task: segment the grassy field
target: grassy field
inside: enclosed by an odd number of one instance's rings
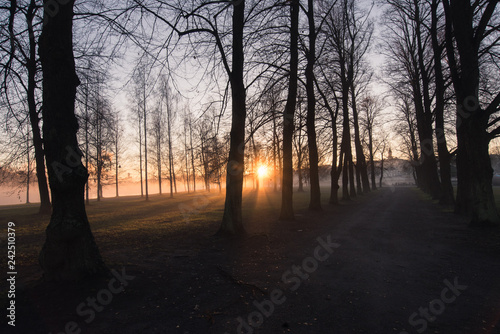
[[[143,251],[150,248],[153,252],[155,247],[163,239],[192,237],[198,235],[201,239],[217,232],[222,217],[224,205],[224,193],[200,191],[196,193],[179,193],[172,198],[168,195],[153,195],[148,202],[140,197],[105,198],[101,201],[92,200],[87,207],[87,214],[94,235],[106,261],[119,258],[125,247],[127,251]],[[7,206],[0,208],[0,219],[4,224],[2,230],[6,232],[7,222],[12,221],[16,224],[16,261],[18,265],[25,266],[36,265],[39,252],[45,239],[44,233],[50,217],[37,215],[38,205],[30,204],[27,205]],[[243,211],[244,219],[250,233],[265,233],[266,226],[276,220],[279,214],[281,199],[281,192],[262,190],[258,192],[247,190],[244,194]],[[297,213],[307,208],[309,196],[308,192],[294,193],[294,203]],[[2,233],[0,240],[5,241],[7,233]],[[326,188],[322,193],[327,194]],[[1,261],[6,262],[3,256]]]
[[[224,194],[217,191],[209,193],[203,191],[195,193],[179,193],[172,198],[168,195],[151,195],[149,202],[138,196],[130,197],[106,198],[99,202],[93,199],[87,207],[87,213],[92,230],[106,262],[127,261],[131,259],[123,254],[124,249],[132,253],[147,250],[153,252],[162,239],[174,238],[179,240],[196,237],[201,240],[217,232],[223,212],[224,202]],[[3,225],[0,241],[5,243],[7,222],[12,221],[16,223],[16,263],[22,266],[37,266],[39,253],[45,238],[44,231],[51,217],[37,215],[38,204],[29,204],[0,207],[0,219]],[[248,190],[244,191],[243,213],[248,232],[252,234],[265,234],[276,220],[279,214],[282,193],[266,189],[258,192]],[[297,214],[307,209],[309,192],[294,192],[294,206]],[[500,209],[500,187],[493,187],[497,205]],[[324,188],[322,192],[324,204],[328,199],[329,189]],[[430,199],[427,195],[420,193],[422,199]],[[170,251],[175,251],[165,243],[164,247]],[[2,257],[0,263],[5,264],[6,258]],[[453,211],[452,207],[444,210]]]

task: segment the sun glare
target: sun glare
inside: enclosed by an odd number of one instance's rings
[[[268,170],[266,166],[262,165],[258,168],[257,172],[258,176],[258,177],[262,178],[266,176],[267,176],[268,172]]]

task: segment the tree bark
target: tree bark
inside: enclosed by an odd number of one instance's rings
[[[119,167],[120,169],[119,162],[119,153],[118,151],[119,147],[118,143],[119,139],[118,118],[116,120],[116,127],[115,132],[116,130],[115,137],[115,185],[116,197],[119,197]]]
[[[40,119],[37,110],[35,98],[36,80],[37,67],[36,60],[36,43],[33,26],[33,21],[36,9],[36,4],[34,0],[31,0],[26,16],[29,34],[29,57],[26,64],[28,75],[27,100],[34,148],[35,154],[36,172],[40,197],[40,203],[39,214],[50,214],[52,210],[49,194],[46,173],[43,144],[41,136],[39,123]]]
[[[376,190],[377,186],[376,187],[375,167],[374,160],[373,139],[373,133],[372,124],[369,125],[368,133],[368,137],[369,143],[368,141],[369,158],[370,164],[371,178],[372,190]]]
[[[283,124],[283,166],[282,189],[282,200],[280,216],[280,220],[294,220],[293,201],[293,148],[292,144],[294,128],[294,114],[297,101],[298,59],[298,38],[299,4],[299,0],[290,0],[290,15],[291,19],[290,32],[290,60],[289,83],[287,101],[285,106]]]
[[[435,199],[441,198],[441,188],[440,181],[438,176],[436,158],[434,152],[433,139],[431,102],[429,84],[430,78],[424,60],[424,50],[421,35],[421,19],[419,3],[417,0],[413,0],[415,12],[414,16],[415,28],[415,33],[417,41],[417,55],[418,59],[414,64],[414,68],[416,73],[413,87],[416,106],[418,130],[420,142],[421,154],[421,169],[423,178],[423,190],[431,195]]]
[[[326,96],[316,81],[316,86],[319,93],[322,98],[324,103],[327,110],[330,115],[331,120],[332,138],[332,163],[330,175],[331,179],[330,197],[329,202],[331,204],[338,204],[338,194],[339,186],[338,182],[342,171],[343,159],[342,160],[343,154],[342,149],[339,155],[338,152],[338,141],[337,120],[339,109],[339,104],[337,96],[334,97],[336,105],[335,112],[332,108]],[[337,159],[339,159],[339,164],[337,168]]]
[[[242,235],[246,233],[243,223],[242,214],[242,193],[243,187],[245,132],[246,106],[246,90],[244,84],[244,59],[243,38],[245,18],[245,0],[233,2],[234,10],[232,20],[233,29],[232,44],[233,48],[232,57],[232,70],[230,74],[230,79],[232,94],[232,121],[230,135],[230,145],[226,181],[226,194],[224,212],[222,222],[219,233],[233,235]]]
[[[384,167],[384,154],[385,146],[381,153],[381,160],[380,173],[379,184],[379,188],[382,188],[383,175]]]
[[[142,138],[141,113],[139,106],[138,108],[138,122],[139,128],[139,153],[140,169],[139,167],[140,175],[140,181],[141,193],[141,197],[145,196],[144,195],[143,180],[143,170],[142,165],[143,161],[142,156]]]
[[[342,200],[350,200],[352,195],[354,197],[356,196],[355,192],[354,181],[352,166],[352,153],[350,129],[349,116],[349,98],[350,78],[352,78],[352,73],[346,70],[346,61],[344,57],[339,58],[341,70],[342,100],[343,121],[342,146],[342,150],[344,154],[343,162],[342,181]],[[349,182],[350,184],[350,190],[349,187]]]
[[[272,142],[273,150],[273,188],[276,193],[278,191],[277,184],[277,178],[278,174],[277,169],[277,151],[279,150],[277,138],[277,134],[276,115],[274,107],[275,102],[274,100],[274,96],[273,94],[272,107],[271,107],[273,126],[273,138]]]
[[[306,79],[307,105],[307,109],[306,124],[308,141],[310,185],[310,198],[309,209],[317,211],[322,209],[321,206],[321,195],[319,181],[318,152],[315,126],[316,106],[316,99],[314,89],[314,67],[316,60],[316,40],[317,34],[314,19],[314,13],[313,0],[308,0],[308,9],[307,13],[309,29],[309,49],[307,52],[307,63],[305,75]]]
[[[435,130],[437,145],[440,170],[441,194],[440,203],[446,205],[454,204],[454,193],[451,178],[451,156],[448,150],[444,125],[444,113],[445,103],[444,99],[445,89],[445,82],[442,69],[441,57],[443,50],[438,40],[438,27],[437,29],[438,19],[437,14],[438,4],[438,0],[433,0],[431,7],[431,35],[434,58],[435,88]]]
[[[351,83],[351,103],[353,115],[354,137],[354,141],[356,153],[356,170],[358,181],[358,193],[366,193],[370,191],[369,181],[368,177],[366,160],[361,142],[360,135],[359,123],[358,118],[358,113],[356,101],[356,96],[354,83]]]
[[[479,82],[480,78],[479,57],[479,50],[484,32],[474,26],[474,11],[469,1],[453,1],[443,0],[446,18],[446,46],[457,102],[457,165],[458,187],[455,208],[456,212],[468,215],[471,219],[471,226],[495,226],[499,224],[500,220],[495,203],[492,187],[493,170],[491,164],[489,153],[489,142],[491,138],[487,132],[489,115],[481,106],[479,102]],[[491,1],[482,15],[481,22],[488,22],[495,9],[498,1]],[[455,60],[453,37],[454,35],[459,61]]]
[[[194,152],[192,138],[192,124],[190,119],[189,125],[190,143],[191,161],[191,165],[193,176],[193,192],[196,192],[196,172],[194,162]]]
[[[343,155],[342,160],[343,158],[342,175],[342,200],[349,200],[351,199],[349,191],[349,162],[351,157],[349,152],[351,147],[350,144],[349,126],[348,111],[347,114],[347,119],[346,117],[346,113],[344,110],[343,132],[342,136],[341,151]]]
[[[430,194],[435,199],[439,199],[440,195],[440,185],[437,170],[437,166],[434,153],[433,140],[432,117],[431,115],[425,112],[422,100],[421,88],[418,77],[413,79],[413,83],[412,84],[417,123],[417,130],[421,152],[420,156],[420,160],[417,167],[417,172],[419,187],[425,192]]]
[[[146,194],[145,200],[147,201],[149,200],[148,181],[148,159],[147,152],[148,154],[147,141],[147,115],[146,94],[146,74],[145,72],[143,73],[144,77],[143,96],[143,102],[144,134],[144,165],[145,187],[145,196]]]
[[[43,131],[49,179],[53,203],[53,209],[49,225],[46,230],[46,239],[39,257],[40,264],[43,270],[45,280],[76,280],[105,273],[107,271],[93,237],[85,210],[84,197],[84,189],[88,174],[81,161],[82,153],[79,149],[76,136],[78,124],[74,111],[76,88],[79,83],[75,70],[72,41],[72,25],[74,0],[59,4],[59,10],[56,15],[51,15],[46,11],[43,16],[45,21],[39,43],[39,51],[43,73]],[[45,0],[46,5],[50,0]]]

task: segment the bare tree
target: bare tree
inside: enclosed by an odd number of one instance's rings
[[[386,37],[389,63],[387,74],[393,82],[390,86],[397,95],[401,93],[400,86],[408,86],[411,90],[417,124],[417,128],[420,151],[420,161],[417,170],[418,185],[421,189],[430,194],[436,199],[441,198],[441,187],[437,169],[437,164],[434,151],[433,120],[433,98],[431,88],[434,67],[429,32],[425,27],[430,24],[430,9],[426,2],[420,2],[412,0],[388,0],[390,8],[385,16],[388,32]]]
[[[403,154],[406,155],[412,166],[415,183],[418,184],[419,174],[421,170],[418,168],[420,164],[420,158],[418,149],[417,130],[417,124],[413,104],[409,95],[402,95],[396,106],[397,110],[397,115],[395,129],[396,134],[399,135],[403,142],[403,148],[404,146]]]
[[[322,89],[317,79],[316,83],[317,89],[322,99],[324,106],[330,117],[330,125],[332,132],[331,143],[332,157],[331,170],[330,174],[331,178],[331,186],[329,204],[338,204],[338,194],[339,186],[338,182],[343,169],[343,151],[341,150],[339,155],[339,149],[337,124],[341,102],[336,92],[336,90],[330,76],[325,73],[323,67],[321,71],[322,73],[321,80],[324,86]],[[332,106],[326,92],[330,92],[332,99],[335,104],[335,107]]]
[[[366,53],[371,44],[372,36],[374,27],[370,17],[370,13],[371,9],[367,11],[363,11],[358,7],[354,1],[344,3],[345,18],[347,27],[349,46],[347,50],[348,58],[348,71],[352,76],[350,83],[351,105],[353,126],[354,128],[354,143],[356,155],[356,166],[357,192],[361,194],[370,190],[365,156],[361,141],[358,117],[357,102],[358,97],[365,88],[371,79],[371,72],[368,65],[365,61]]]
[[[119,170],[121,166],[119,162],[120,157],[123,152],[122,146],[123,136],[123,129],[121,121],[118,112],[115,112],[114,115],[112,131],[112,152],[114,153],[115,171],[115,185],[116,197],[119,197]]]
[[[162,109],[159,110],[162,114],[157,116],[155,124],[156,124],[155,128],[158,128],[158,136],[163,136],[163,133],[166,129],[166,142],[168,150],[168,168],[170,188],[170,196],[173,197],[175,187],[175,193],[177,193],[174,159],[173,146],[173,135],[172,126],[173,128],[176,112],[175,110],[176,106],[176,99],[173,93],[166,76],[162,76],[160,80],[160,85],[161,99],[160,108],[163,104],[165,107],[165,114],[163,117]],[[158,146],[158,158],[161,163],[160,151],[162,150]],[[161,181],[161,168],[158,172]],[[159,142],[159,137],[157,143]]]
[[[189,130],[190,146],[191,160],[191,164],[193,183],[193,192],[196,192],[196,171],[194,161],[194,153],[193,142],[193,138],[192,133],[193,135],[193,129],[192,131],[193,125],[189,115],[188,123],[189,127]]]
[[[350,65],[351,56],[356,46],[349,37],[350,28],[350,13],[354,9],[354,5],[351,0],[342,0],[339,5],[339,9],[331,13],[326,21],[327,37],[327,45],[331,49],[334,56],[332,60],[334,67],[333,72],[340,83],[340,91],[343,122],[342,138],[341,142],[342,166],[342,199],[347,200],[357,195],[354,181],[354,167],[351,142],[351,132],[349,106],[349,95],[354,77],[354,67]]]
[[[140,163],[141,192],[141,196],[143,195],[142,180],[143,182],[142,174],[142,146],[144,149],[144,186],[145,200],[149,201],[148,176],[148,146],[147,142],[148,134],[148,124],[147,120],[148,110],[148,106],[147,101],[150,94],[150,90],[149,76],[150,70],[148,67],[148,62],[146,54],[144,57],[139,60],[134,70],[134,97],[137,107],[139,130]],[[141,141],[143,141],[143,145],[141,145]]]
[[[82,153],[79,148],[76,136],[78,124],[74,111],[76,88],[80,82],[76,74],[72,44],[72,23],[74,0],[59,4],[59,10],[56,16],[44,11],[45,22],[40,39],[40,46],[39,50],[43,73],[43,132],[48,173],[52,196],[53,209],[49,225],[46,230],[46,239],[40,254],[39,260],[46,279],[61,280],[73,280],[101,274],[107,271],[93,237],[85,211],[84,188],[88,176],[87,171],[81,162]]]
[[[51,206],[47,181],[42,137],[40,129],[40,95],[37,88],[40,78],[40,67],[39,60],[36,55],[37,39],[40,33],[41,19],[39,13],[40,6],[33,0],[26,2],[11,1],[9,6],[1,9],[9,11],[6,27],[1,29],[8,34],[1,37],[1,41],[3,50],[8,50],[7,57],[2,59],[1,69],[2,81],[1,87],[2,95],[8,106],[14,103],[13,98],[18,93],[12,94],[20,88],[27,102],[27,113],[31,128],[34,151],[40,203],[39,213],[48,215],[51,211]],[[19,16],[21,16],[22,24],[17,24]]]
[[[317,56],[316,51],[316,42],[318,33],[322,27],[316,27],[315,22],[314,0],[308,0],[308,5],[306,14],[308,22],[308,38],[309,44],[306,52],[307,64],[305,73],[306,79],[307,105],[307,113],[306,122],[308,142],[309,161],[310,191],[310,197],[309,210],[321,210],[321,195],[319,183],[318,153],[315,124],[316,112],[316,98],[314,90],[314,70]]]
[[[153,150],[155,162],[157,169],[157,173],[159,192],[160,196],[162,193],[162,165],[163,161],[162,156],[162,145],[164,141],[164,135],[163,137],[165,119],[164,119],[162,101],[159,101],[157,106],[152,110],[151,125],[151,132],[153,139]]]
[[[296,106],[298,81],[298,46],[299,8],[299,0],[290,0],[290,57],[289,80],[287,100],[285,107],[283,119],[283,165],[282,188],[282,199],[280,216],[280,220],[294,220],[293,201],[293,148],[292,144],[294,128],[294,114]]]
[[[435,131],[439,163],[439,167],[441,186],[441,195],[440,204],[450,205],[454,203],[454,192],[451,180],[451,155],[448,149],[447,145],[444,114],[445,110],[445,103],[446,81],[443,69],[442,60],[445,47],[443,40],[440,36],[444,35],[443,13],[439,9],[439,0],[432,0],[430,5],[431,17],[431,23],[429,31],[431,38],[434,65],[435,103],[434,111],[435,117]]]
[[[380,113],[382,106],[382,102],[380,98],[376,96],[370,95],[365,95],[361,101],[360,108],[363,115],[361,118],[361,122],[363,129],[366,134],[367,140],[367,145],[369,156],[369,161],[371,178],[372,190],[376,189],[375,169],[374,154],[374,132],[376,124],[376,121]]]
[[[382,143],[382,146],[380,152],[381,156],[380,163],[380,174],[379,183],[379,187],[382,188],[383,177],[384,173],[384,155],[386,148],[386,142],[385,139]]]
[[[492,187],[492,177],[493,173],[488,149],[490,140],[500,135],[500,128],[498,124],[500,117],[496,116],[500,105],[500,94],[497,90],[486,95],[480,93],[480,79],[483,74],[481,70],[490,70],[489,66],[481,68],[481,60],[495,53],[498,59],[498,44],[500,27],[497,9],[498,1],[453,1],[443,0],[446,22],[446,40],[447,54],[457,102],[457,170],[458,182],[456,204],[456,211],[471,216],[471,224],[481,226],[498,225],[500,220],[495,203]]]
[[[297,101],[298,109],[296,113],[296,117],[297,121],[295,123],[297,126],[294,133],[293,140],[293,145],[295,149],[298,181],[298,187],[297,192],[304,192],[304,167],[306,159],[306,155],[308,151],[308,146],[305,140],[306,135],[303,133],[304,131],[306,120],[307,115],[305,115],[302,107],[304,100],[303,96],[299,96]]]
[[[225,207],[219,234],[236,235],[245,234],[242,216],[242,195],[244,164],[245,127],[246,113],[246,90],[244,80],[244,52],[245,0],[234,1],[230,2],[222,1],[195,3],[189,8],[190,4],[179,5],[174,9],[178,11],[177,20],[175,25],[150,7],[145,5],[140,0],[135,2],[143,9],[166,24],[176,32],[179,37],[197,35],[207,36],[212,38],[220,57],[223,68],[228,76],[231,89],[231,106],[232,114],[230,147],[227,166]],[[227,18],[221,13],[227,13],[229,9],[233,10],[230,20],[231,26],[217,25],[213,20]],[[231,40],[229,50],[222,41],[226,39],[227,31],[231,31]],[[222,27],[229,29],[225,32],[221,32]]]

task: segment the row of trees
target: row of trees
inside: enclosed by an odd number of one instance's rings
[[[498,59],[499,54],[498,33],[500,18],[497,7],[498,1],[438,1],[388,0],[385,15],[385,52],[388,62],[385,81],[389,84],[400,114],[400,130],[405,142],[409,158],[414,162],[418,186],[444,204],[454,204],[458,213],[471,215],[473,225],[496,225],[499,221],[492,190],[492,178],[493,172],[489,155],[489,142],[500,134],[497,115],[500,105]],[[451,162],[456,155],[458,183],[456,201],[451,180]],[[455,148],[449,148],[449,142],[456,144]]]
[[[103,90],[105,73],[101,68],[78,75],[74,54],[97,59],[112,59],[125,40],[139,47],[143,56],[133,71],[131,102],[138,139],[141,182],[148,197],[148,153],[156,161],[157,177],[161,182],[163,162],[167,163],[171,195],[176,191],[175,160],[181,160],[186,179],[191,179],[195,188],[197,175],[194,161],[198,158],[207,189],[213,179],[226,181],[226,199],[220,234],[236,235],[245,234],[242,213],[242,191],[247,165],[258,166],[266,157],[281,174],[282,205],[280,219],[294,219],[293,202],[294,148],[296,167],[307,163],[311,210],[321,210],[322,205],[319,179],[319,162],[329,154],[331,166],[331,203],[337,203],[340,177],[342,198],[346,200],[376,188],[374,164],[376,150],[384,152],[384,140],[377,136],[377,119],[383,104],[369,92],[372,72],[366,60],[374,29],[370,13],[353,0],[228,1],[162,2],[146,0],[132,0],[127,2],[89,2],[78,8],[73,1],[44,1],[43,18],[38,15],[38,45],[42,72],[35,72],[35,95],[36,118],[31,121],[33,142],[41,117],[43,122],[42,163],[45,158],[52,197],[52,214],[40,260],[47,278],[70,279],[100,273],[106,270],[92,236],[85,211],[84,192],[90,166],[83,166],[81,158],[95,162],[95,172],[99,181],[109,153],[113,151],[117,170],[120,147],[120,124]],[[421,188],[448,203],[453,199],[450,177],[450,153],[447,147],[446,109],[449,99],[457,99],[457,159],[458,179],[457,210],[467,212],[477,224],[497,224],[498,218],[493,200],[488,144],[500,131],[495,127],[500,99],[495,92],[495,80],[486,81],[487,92],[480,84],[496,62],[497,24],[496,1],[428,1],[384,1],[388,7],[386,49],[391,70],[389,84],[401,113],[410,155],[415,163],[417,181]],[[24,76],[31,78],[25,62],[18,56],[27,41],[37,35],[15,27],[30,7],[12,0],[2,6],[8,19],[2,31],[4,35],[2,59],[3,89],[10,96],[21,87]],[[176,142],[183,159],[174,158],[174,113],[179,114],[176,74],[185,63],[201,65],[204,73],[198,80],[208,84],[204,92],[217,92],[222,99],[210,102],[204,116],[196,120],[188,110],[182,120],[184,132]],[[73,26],[80,30],[79,22],[99,22],[98,27],[83,43],[72,43]],[[22,97],[14,100],[8,98],[3,101],[12,115],[22,115]],[[226,110],[230,111],[229,137],[219,135]],[[84,127],[85,154],[76,141],[79,124]],[[269,129],[265,153],[258,141],[265,129]],[[79,121],[74,108],[78,90],[81,116]],[[36,163],[40,180],[46,174]],[[440,171],[438,175],[435,150],[439,156]],[[196,157],[193,140],[199,138]],[[35,13],[41,8],[33,2]]]

